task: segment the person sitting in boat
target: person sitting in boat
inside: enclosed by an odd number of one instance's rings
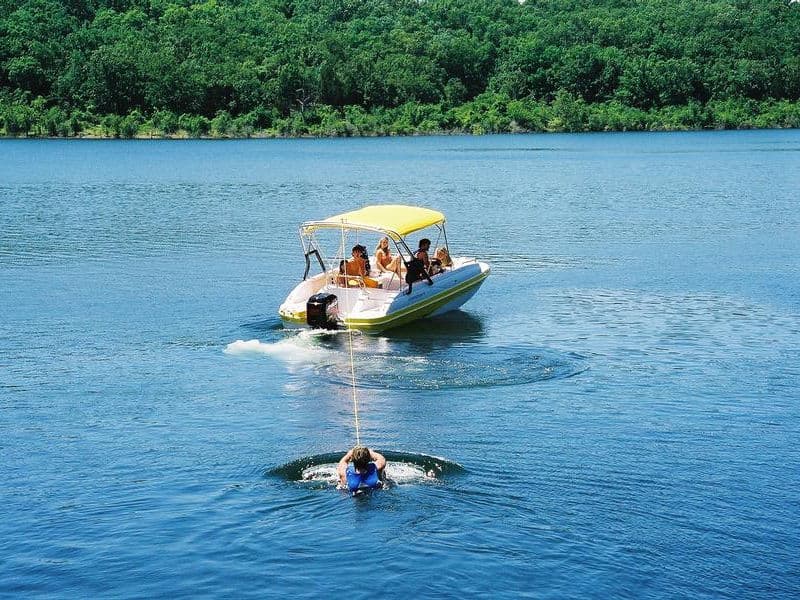
[[[361,284],[361,276],[356,273],[354,268],[348,265],[348,261],[343,259],[339,264],[339,274],[337,278],[337,285],[345,287],[359,287]]]
[[[377,267],[380,272],[392,273],[397,274],[400,278],[403,268],[403,264],[400,255],[392,257],[390,249],[388,237],[382,237],[379,241],[375,251],[376,263]]]
[[[379,453],[364,446],[356,446],[346,453],[338,463],[337,470],[341,487],[347,487],[351,492],[355,492],[360,488],[369,488],[374,489],[382,487],[384,482],[384,472],[386,465],[386,458]]]
[[[430,240],[424,237],[420,242],[418,250],[407,264],[407,270],[405,280],[408,285],[407,294],[411,295],[413,283],[422,279],[426,279],[429,285],[434,285],[429,273],[430,265],[430,260],[428,255],[428,251],[430,247]]]
[[[446,267],[452,266],[452,261],[446,248],[442,247],[436,249],[433,259],[430,262],[429,274],[432,276],[444,272]]]
[[[440,247],[436,249],[434,256],[435,259],[440,261],[442,267],[447,268],[452,267],[453,263],[448,250],[446,247]]]
[[[424,238],[420,240],[418,248],[414,255],[414,257],[420,260],[423,264],[426,271],[429,271],[430,267],[430,259],[428,253],[431,243],[430,239]]]
[[[377,281],[368,276],[369,272],[369,264],[366,258],[366,248],[358,244],[352,248],[352,257],[346,261],[343,261],[344,264],[340,263],[340,272],[345,276],[352,276],[361,278],[365,286],[371,288],[378,288],[382,285]],[[348,278],[346,285],[350,285]],[[340,275],[340,280],[343,278]]]

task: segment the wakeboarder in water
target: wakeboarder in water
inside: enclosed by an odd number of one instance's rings
[[[382,487],[384,482],[384,472],[386,465],[386,458],[379,453],[364,446],[356,446],[346,453],[338,463],[337,471],[341,488],[346,486],[349,491],[355,493],[362,489],[376,489]]]

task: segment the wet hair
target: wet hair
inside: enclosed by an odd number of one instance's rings
[[[431,244],[431,241],[427,238],[422,238],[419,243],[419,248],[422,249],[424,245],[425,246],[429,248]]]
[[[352,457],[354,465],[357,470],[365,470],[371,460],[371,456],[368,448],[363,446],[356,446],[352,452]]]

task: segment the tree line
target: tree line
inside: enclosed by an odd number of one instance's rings
[[[764,127],[800,127],[800,3],[775,0],[388,0],[0,0],[0,127],[5,135],[132,137],[136,136],[381,135],[441,132],[570,131]]]

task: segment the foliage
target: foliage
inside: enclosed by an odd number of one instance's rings
[[[0,0],[0,123],[6,135],[63,136],[85,134],[121,137],[148,135],[226,137],[260,135],[403,135],[429,132],[574,131],[797,126],[800,93],[800,4],[777,0],[529,0],[521,4],[515,0],[71,0]]]

